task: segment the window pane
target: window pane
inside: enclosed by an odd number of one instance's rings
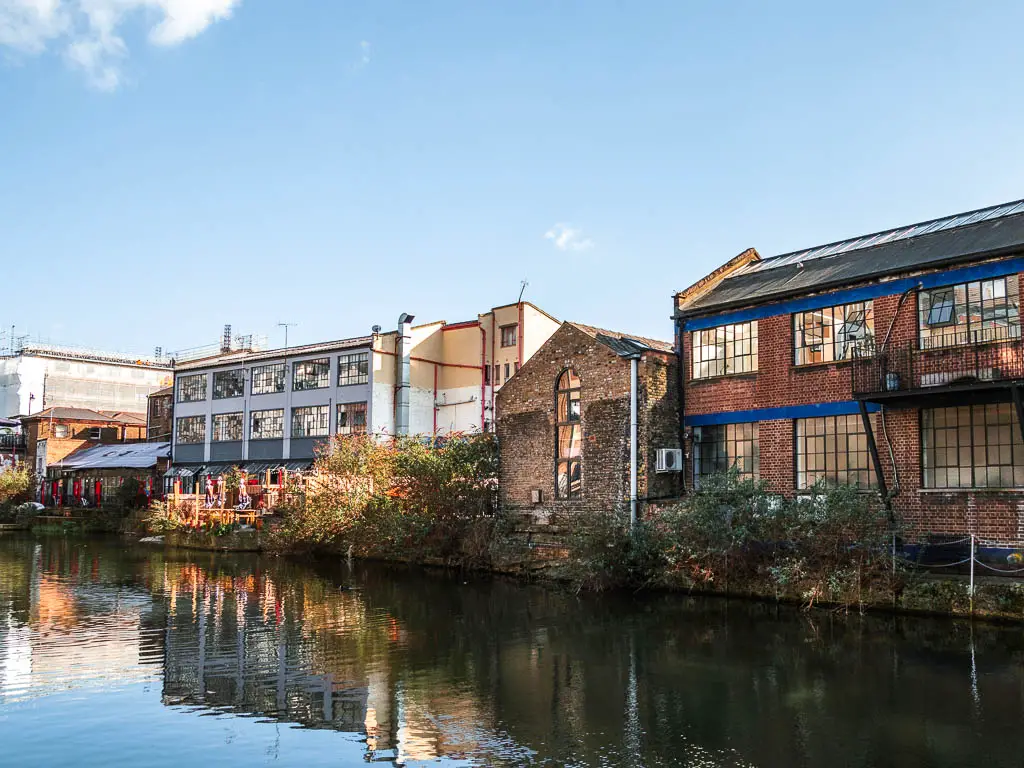
[[[251,394],[256,395],[278,393],[284,392],[285,386],[285,364],[281,363],[252,368],[252,375]]]
[[[297,362],[293,363],[293,391],[302,391],[329,387],[330,367],[329,357],[314,360]]]
[[[178,402],[193,402],[206,400],[207,395],[207,377],[205,373],[178,377]]]
[[[832,416],[796,420],[797,487],[803,489],[822,479],[832,483],[869,487],[873,485],[874,479],[862,421],[859,415]]]
[[[368,382],[369,359],[369,352],[363,352],[339,356],[338,382],[339,386],[358,384],[364,384]]]
[[[1024,458],[1015,411],[1012,405],[1005,403],[925,410],[922,414],[922,459],[925,487],[1019,487],[1020,478],[1024,476]]]
[[[243,438],[243,413],[232,413],[230,414],[215,414],[213,418],[213,430],[212,441],[216,442],[235,441],[241,441]]]
[[[336,430],[337,434],[357,434],[366,432],[366,422],[367,404],[363,402],[361,403],[355,403],[339,404],[337,407],[337,425]]]
[[[329,409],[327,405],[317,406],[298,407],[292,409],[292,437],[296,438],[326,436],[329,434]]]
[[[284,434],[283,421],[284,413],[283,409],[253,411],[251,415],[250,439],[254,440],[283,438]]]
[[[758,350],[757,321],[716,327],[691,333],[692,359],[692,378],[701,378],[756,371],[758,367]]]
[[[239,368],[238,370],[215,372],[213,376],[214,381],[213,398],[216,399],[239,397],[244,394],[244,372]]]

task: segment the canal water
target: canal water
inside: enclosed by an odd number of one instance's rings
[[[338,563],[308,566],[273,558],[163,551],[125,544],[116,538],[40,538],[0,535],[0,766],[297,766],[385,764],[763,767],[1021,768],[1024,764],[1024,632],[1020,629],[907,617],[848,616],[678,595],[583,595],[476,576],[457,578],[404,568]]]

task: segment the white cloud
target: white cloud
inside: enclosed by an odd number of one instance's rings
[[[69,18],[61,0],[1,0],[0,5],[0,45],[8,47],[25,54],[39,54],[44,50],[48,41],[64,33],[69,23]]]
[[[118,32],[126,18],[141,12],[151,24],[148,39],[151,44],[166,47],[178,45],[198,35],[214,22],[229,18],[241,0],[0,0],[0,44],[24,55],[39,55],[52,46],[60,49],[69,65],[83,71],[92,86],[102,90],[114,90],[122,83],[121,65],[128,55],[128,46]]]
[[[583,231],[565,223],[557,223],[544,234],[545,239],[550,239],[558,249],[564,251],[585,251],[590,249],[595,245],[592,240],[583,236]]]

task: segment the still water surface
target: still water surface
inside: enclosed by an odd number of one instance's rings
[[[732,601],[691,599],[679,596],[579,598],[564,592],[475,577],[467,581],[412,570],[344,563],[309,566],[255,556],[172,553],[129,546],[116,539],[33,538],[0,536],[0,766],[291,766],[384,764],[681,766],[1021,768],[1024,764],[1024,636],[1021,630],[924,619],[835,616]]]

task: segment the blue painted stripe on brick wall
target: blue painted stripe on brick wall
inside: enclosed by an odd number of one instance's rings
[[[747,309],[683,321],[685,330],[692,331],[714,327],[725,324],[743,322],[859,301],[864,301],[884,296],[900,294],[919,285],[926,289],[947,285],[1003,276],[1024,271],[1024,256],[957,269],[926,274],[915,277],[892,280],[861,287],[763,305]]]
[[[685,426],[706,426],[737,423],[843,415],[859,414],[859,405],[857,401],[839,401],[793,406],[723,412],[685,416],[684,421]],[[879,411],[879,405],[870,403],[866,405],[869,412]]]

